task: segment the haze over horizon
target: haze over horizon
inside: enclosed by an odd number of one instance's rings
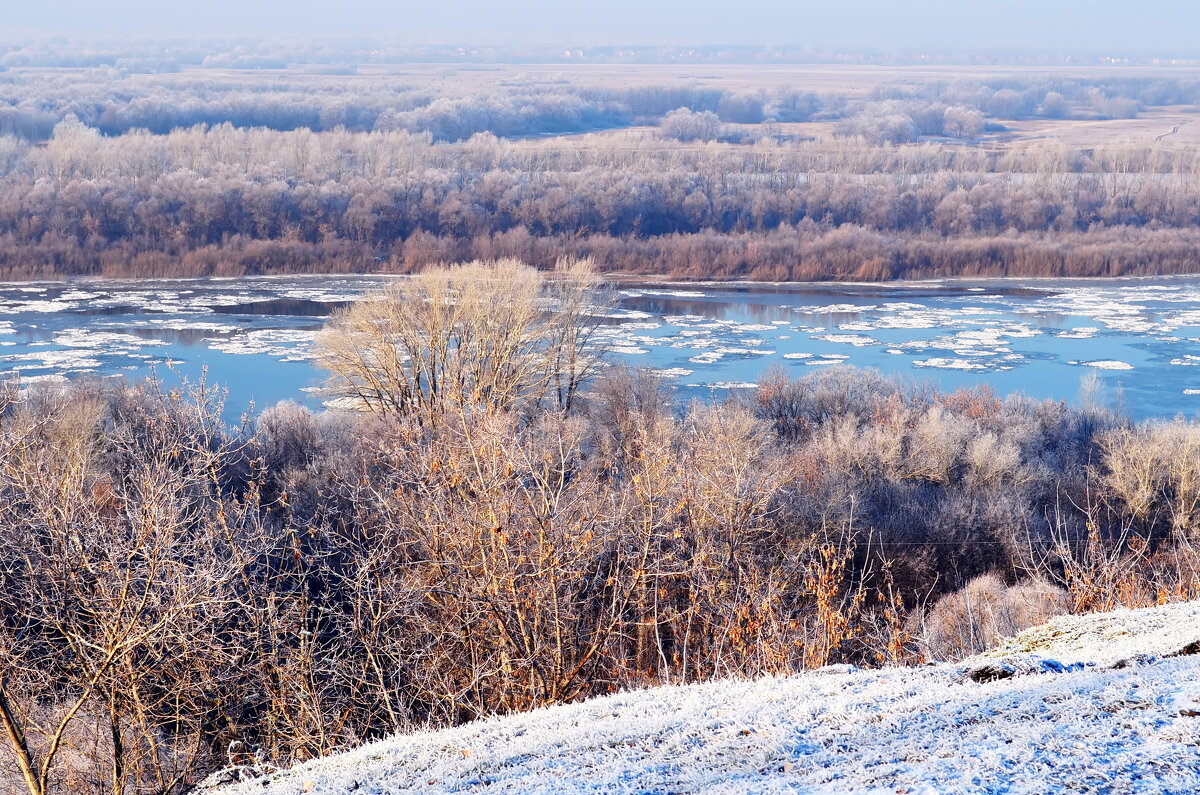
[[[883,0],[849,0],[836,5],[808,0],[743,0],[732,14],[730,5],[712,0],[613,0],[603,3],[565,3],[548,0],[511,0],[503,5],[475,0],[444,0],[436,4],[374,0],[344,0],[336,5],[324,0],[116,0],[102,5],[86,0],[45,0],[8,9],[1,33],[8,36],[157,37],[205,36],[384,37],[412,44],[551,45],[694,45],[735,44],[857,50],[956,52],[1026,52],[1187,56],[1199,55],[1200,5],[1191,0],[1012,0],[984,5],[953,0],[918,0],[904,4]]]

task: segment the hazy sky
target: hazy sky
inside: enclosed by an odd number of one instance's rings
[[[410,43],[585,44],[687,44],[742,43],[901,50],[1033,50],[1058,52],[1200,54],[1200,0],[735,0],[425,0],[416,3],[409,0],[0,0],[0,35],[32,32],[106,36],[120,35],[374,36],[400,39]]]

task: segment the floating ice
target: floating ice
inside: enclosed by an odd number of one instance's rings
[[[1114,370],[1133,370],[1133,366],[1125,362],[1117,360],[1096,360],[1098,361],[1082,362],[1082,366],[1087,366],[1099,369]]]
[[[54,335],[54,344],[66,347],[83,348],[100,348],[105,353],[110,353],[129,348],[139,348],[145,346],[156,346],[170,344],[163,340],[141,337],[129,334],[95,331],[84,329],[70,329]]]
[[[1061,339],[1089,339],[1095,336],[1100,331],[1100,327],[1080,327],[1064,331],[1058,332],[1054,335]]]
[[[101,367],[101,362],[94,357],[95,351],[76,349],[54,350],[43,349],[35,351],[0,355],[0,361],[13,363],[11,369],[18,371],[26,369],[53,369],[61,372],[90,371]]]
[[[635,320],[644,320],[653,317],[650,313],[636,310],[622,310],[608,313],[606,313],[599,316],[612,319]]]
[[[298,361],[311,357],[311,347],[315,337],[315,331],[288,329],[264,329],[252,331],[230,338],[211,338],[206,341],[210,348],[227,354],[250,355],[256,354],[282,358],[286,357],[288,361]]]
[[[639,295],[684,298],[703,298],[707,297],[707,293],[695,291],[679,290],[642,290]]]
[[[800,312],[806,314],[837,314],[860,313],[876,311],[879,307],[875,305],[860,305],[844,303],[842,304],[832,304],[821,306],[795,307],[794,311]]]
[[[153,330],[178,331],[195,331],[211,333],[235,333],[242,330],[241,326],[202,320],[195,320],[188,318],[139,318],[134,320],[102,321],[95,325],[102,327],[127,328]]]
[[[719,381],[721,382],[694,384],[689,384],[686,386],[716,389],[752,389],[757,388],[757,384],[752,382],[736,381]]]
[[[34,301],[8,305],[5,309],[7,312],[15,314],[28,312],[43,313],[53,313],[64,312],[75,308],[75,304],[69,301],[57,300],[46,300],[42,301]]]
[[[825,334],[823,335],[814,335],[814,339],[820,340],[833,343],[847,344],[859,347],[879,344],[877,341],[867,336],[855,334]]]
[[[919,367],[958,370],[982,370],[987,369],[985,365],[963,359],[936,357],[923,360],[914,360],[913,365]]]

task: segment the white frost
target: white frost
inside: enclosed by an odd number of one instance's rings
[[[874,670],[835,666],[795,676],[634,691],[445,730],[401,735],[221,790],[221,795],[275,795],[426,792],[561,793],[640,792],[990,793],[1105,792],[1180,793],[1200,789],[1200,654],[1177,655],[1200,641],[1200,602],[1058,620],[1021,634],[998,650],[960,664]],[[1017,675],[979,683],[965,675],[987,666]]]

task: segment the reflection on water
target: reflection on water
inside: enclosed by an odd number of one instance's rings
[[[217,305],[212,307],[213,311],[220,314],[311,317],[325,317],[330,315],[337,309],[348,304],[348,301],[316,301],[308,299],[293,299],[283,298],[254,301],[232,305]]]
[[[160,311],[155,309],[146,309],[131,305],[116,305],[114,306],[80,307],[81,308],[71,310],[74,314],[87,315],[105,316],[150,313],[154,313]]]
[[[603,319],[598,337],[613,360],[651,367],[674,379],[686,395],[705,397],[753,385],[765,367],[782,364],[794,376],[843,363],[928,379],[947,389],[988,381],[1000,393],[1019,391],[1038,398],[1074,400],[1081,376],[1096,370],[1111,393],[1123,389],[1125,405],[1137,416],[1195,414],[1200,404],[1200,277],[1143,280],[949,280],[891,285],[805,284],[618,284],[620,310]],[[142,376],[154,372],[169,381],[174,370],[193,378],[203,372],[229,386],[231,417],[253,402],[260,407],[288,398],[319,407],[313,388],[322,378],[309,359],[315,333],[328,314],[399,276],[312,276],[189,280],[0,284],[0,373],[20,373],[22,378],[73,377],[83,374]]]
[[[707,299],[679,298],[634,295],[625,298],[622,302],[622,307],[629,310],[643,312],[657,316],[684,315],[697,315],[714,318],[721,318],[733,315],[764,322],[783,317],[786,310],[767,303],[753,303],[724,300],[716,297]]]

